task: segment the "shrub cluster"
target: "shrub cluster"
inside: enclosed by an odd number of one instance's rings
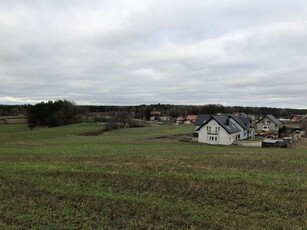
[[[29,127],[32,128],[36,126],[48,126],[50,127],[61,126],[78,122],[77,115],[78,113],[77,108],[74,103],[64,100],[53,101],[43,102],[33,105],[28,106],[28,117]]]

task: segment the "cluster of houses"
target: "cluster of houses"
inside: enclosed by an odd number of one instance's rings
[[[162,115],[160,111],[154,110],[150,112],[150,121],[159,121],[170,122],[171,120],[171,116],[166,115]]]
[[[292,115],[290,120],[292,121],[290,122],[297,122],[306,121],[307,117],[307,115]]]
[[[195,132],[198,136],[198,142],[202,143],[224,145],[230,145],[241,140],[249,138],[253,138],[255,135],[255,131],[252,125],[252,121],[250,117],[248,117],[237,115],[217,115],[201,114],[203,115],[198,115],[195,124]]]
[[[262,134],[271,135],[277,137],[281,128],[283,127],[283,123],[272,115],[266,115],[257,120],[255,114],[236,113],[232,114],[223,114],[213,115],[209,114],[189,115],[185,117],[181,116],[176,118],[176,125],[185,124],[195,124],[195,131],[192,138],[200,143],[220,145],[231,145],[250,138],[254,138],[258,134]],[[151,111],[151,120],[156,120],[158,116],[160,121],[170,121],[173,119],[169,116],[162,116],[159,111]],[[296,120],[306,119],[307,116],[299,115],[292,118]],[[264,142],[270,140],[266,139]]]
[[[197,116],[198,115],[189,115],[185,117],[185,118],[181,116],[176,119],[176,124],[194,124],[196,122]]]
[[[277,133],[282,126],[282,123],[272,115],[266,115],[256,122],[253,120],[254,116],[238,114],[232,115],[225,114],[221,115],[200,114],[201,115],[197,115],[194,123],[195,127],[194,137],[196,137],[197,141],[201,143],[213,144],[220,145],[230,145],[243,140],[250,138],[254,138],[257,131],[262,132],[266,132]]]

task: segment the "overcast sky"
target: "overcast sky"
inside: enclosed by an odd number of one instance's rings
[[[300,108],[307,108],[307,0],[145,0],[139,1],[129,0],[0,0],[0,104],[15,104],[34,103],[46,100],[68,99],[80,104],[113,104],[118,105],[162,103],[181,104],[202,104],[217,103],[225,105],[260,106]]]

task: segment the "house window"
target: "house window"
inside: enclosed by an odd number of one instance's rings
[[[215,127],[215,132],[216,134],[219,133],[220,129],[220,127]]]
[[[267,121],[268,126],[270,123],[271,125],[271,121]]]
[[[211,126],[207,126],[207,132],[210,133],[211,133]]]

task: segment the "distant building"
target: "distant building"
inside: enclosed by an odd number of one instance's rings
[[[294,122],[299,122],[305,119],[306,119],[307,115],[293,115],[291,121]]]
[[[250,118],[252,122],[256,120],[256,118],[255,114],[246,114],[245,117],[249,117]]]
[[[262,142],[262,147],[265,148],[287,148],[288,146],[292,141],[291,139],[285,138],[283,139],[264,139]]]
[[[179,124],[183,124],[185,120],[182,116],[178,117],[177,116],[176,123]]]
[[[160,121],[169,122],[171,120],[171,116],[162,115],[159,117]]]
[[[159,120],[158,118],[160,118],[161,114],[161,112],[156,110],[154,110],[150,112],[150,121]]]
[[[272,115],[266,115],[258,121],[256,122],[255,126],[257,131],[274,132],[278,132],[281,127],[282,127],[282,123],[276,118]]]
[[[186,120],[187,125],[188,124],[192,124],[190,123],[194,124],[197,118],[197,115],[188,115],[185,120]]]

